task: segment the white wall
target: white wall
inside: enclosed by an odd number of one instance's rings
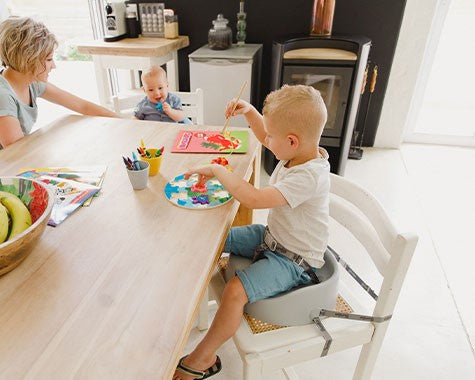
[[[411,121],[408,117],[415,90],[416,83],[420,72],[420,68],[423,61],[425,49],[439,0],[407,0],[406,7],[389,80],[375,142],[376,147],[398,148],[401,143],[405,129]]]

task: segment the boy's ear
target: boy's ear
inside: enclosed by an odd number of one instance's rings
[[[142,91],[145,93],[146,91],[144,87],[145,86],[141,86]]]
[[[289,134],[291,135],[287,135],[287,140],[289,143],[290,147],[295,149],[299,147],[299,143],[300,143],[298,136],[297,136],[293,134]]]

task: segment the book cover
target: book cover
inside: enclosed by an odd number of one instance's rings
[[[248,130],[232,130],[229,135],[223,135],[218,131],[188,130],[179,131],[171,152],[176,153],[246,153],[248,146]]]
[[[35,179],[44,183],[54,191],[56,199],[52,209],[51,217],[47,224],[55,227],[61,223],[87,200],[96,194],[100,189],[99,187],[85,183],[53,176],[42,175],[35,177]]]
[[[44,175],[62,178],[92,185],[100,188],[104,179],[107,166],[101,165],[96,166],[55,167],[31,168],[22,170],[18,175],[30,178],[37,178]],[[88,207],[92,201],[92,197],[82,204],[82,207]],[[99,193],[98,191],[95,195],[96,197]]]

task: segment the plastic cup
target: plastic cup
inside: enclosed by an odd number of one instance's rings
[[[158,150],[159,149],[152,148],[150,149],[146,149],[147,153],[148,151],[152,157],[151,158],[145,157],[141,157],[141,160],[148,162],[150,166],[149,175],[153,176],[159,173],[161,163],[162,155],[159,157],[155,157],[155,155]]]
[[[142,161],[138,161],[140,166],[140,170],[131,170],[127,169],[127,173],[131,184],[134,190],[140,190],[146,188],[148,183],[149,172],[150,166],[148,162]]]

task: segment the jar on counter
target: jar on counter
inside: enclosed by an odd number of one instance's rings
[[[217,50],[224,50],[230,48],[232,44],[232,32],[231,28],[227,26],[228,20],[223,17],[223,14],[218,14],[217,19],[212,21],[214,27],[210,29],[208,35],[208,44],[210,49]]]
[[[168,15],[170,16],[165,16],[165,27],[164,34],[165,38],[171,39],[178,38],[179,34],[178,27],[178,15]]]

